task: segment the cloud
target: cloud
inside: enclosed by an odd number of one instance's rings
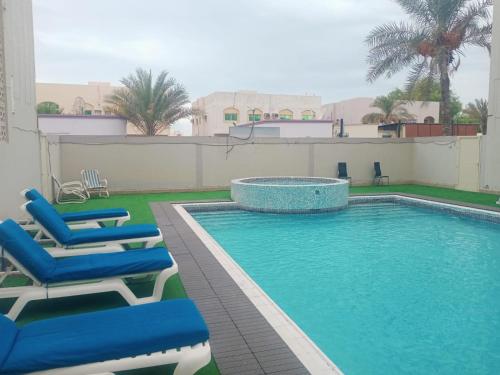
[[[88,0],[80,3],[66,0],[34,0],[34,9],[37,80],[49,82],[65,82],[110,81],[115,83],[139,66],[157,71],[165,69],[185,85],[193,99],[215,91],[249,89],[272,93],[302,94],[307,92],[321,95],[324,103],[359,96],[373,96],[383,94],[405,82],[405,74],[399,74],[389,80],[380,79],[374,84],[368,84],[365,79],[367,69],[365,37],[372,28],[380,24],[406,18],[393,0],[272,0],[210,0],[159,1],[153,0]],[[465,103],[488,94],[489,57],[486,52],[471,48],[463,60],[459,71],[453,78],[453,87]]]

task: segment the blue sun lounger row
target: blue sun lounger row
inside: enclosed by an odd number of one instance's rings
[[[35,229],[54,242],[57,247],[50,249],[54,254],[64,249],[73,248],[92,247],[94,252],[109,252],[108,246],[121,246],[134,243],[141,243],[146,249],[162,241],[162,234],[156,226],[147,224],[109,227],[104,227],[100,225],[86,226],[77,230],[71,228],[68,224],[69,220],[76,222],[85,220],[95,223],[111,219],[118,220],[116,216],[110,215],[122,213],[122,217],[128,220],[130,216],[126,210],[120,209],[89,211],[67,215],[61,214],[35,189],[22,192],[28,200],[22,207],[33,219],[33,226],[24,229]],[[39,235],[34,238],[40,239]]]
[[[13,268],[30,279],[32,285],[0,288],[0,298],[16,299],[6,316],[0,315],[0,375],[30,374],[35,375],[62,375],[109,374],[119,371],[152,367],[169,364],[176,364],[174,375],[192,374],[209,363],[211,359],[208,330],[199,312],[190,300],[161,301],[165,282],[178,271],[177,264],[165,247],[151,247],[125,251],[123,247],[109,248],[93,253],[91,246],[109,241],[129,240],[134,243],[144,241],[144,234],[150,229],[156,240],[162,233],[154,226],[132,226],[70,230],[62,216],[43,198],[31,196],[31,200],[25,206],[42,230],[55,238],[55,242],[64,241],[66,248],[56,257],[46,249],[13,220],[8,219],[0,223],[0,255],[9,266],[6,272],[0,272],[0,285]],[[132,306],[116,309],[37,321],[18,329],[14,321],[29,301],[58,298],[116,291]],[[152,295],[138,299],[129,288],[126,279],[144,276],[156,277]],[[74,250],[73,244],[86,244],[84,249]]]

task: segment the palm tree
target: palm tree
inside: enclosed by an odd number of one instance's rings
[[[464,115],[465,114],[471,119],[479,122],[480,126],[481,132],[484,136],[487,132],[488,110],[488,104],[487,100],[483,99],[475,99],[475,103],[469,103],[463,111]]]
[[[362,121],[365,124],[372,123],[393,123],[413,118],[413,117],[404,106],[407,102],[398,98],[401,93],[401,90],[396,90],[385,96],[377,96],[371,106],[380,109],[380,112],[369,113],[363,116]]]
[[[450,74],[457,70],[460,64],[460,57],[464,55],[464,48],[470,46],[478,46],[490,49],[491,33],[492,29],[491,20],[491,6],[494,0],[395,0],[411,18],[410,22],[390,23],[377,27],[366,37],[366,42],[370,48],[368,59],[370,66],[367,78],[370,83],[382,76],[390,77],[404,68],[409,67],[410,71],[408,78],[407,91],[413,91],[414,86],[419,80],[423,79],[431,85],[434,80],[439,78],[441,90],[440,111],[440,121],[444,126],[445,134],[451,134],[452,117],[450,111]]]
[[[189,97],[184,87],[176,82],[172,77],[168,78],[168,72],[162,71],[154,82],[152,72],[138,68],[136,72],[121,80],[121,83],[126,87],[117,89],[105,101],[111,105],[109,109],[115,114],[126,118],[130,122],[143,134],[149,136],[153,136],[158,134],[180,119],[190,116],[190,111],[186,106],[189,102]]]
[[[44,101],[46,102],[40,102],[37,106],[37,113],[40,114],[61,114],[62,110],[57,103],[49,101]]]

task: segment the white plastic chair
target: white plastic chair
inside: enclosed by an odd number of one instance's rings
[[[56,195],[56,201],[58,204],[73,203],[82,203],[86,201],[90,196],[83,186],[82,182],[78,181],[73,181],[62,183],[54,176],[51,176],[54,182],[57,190]]]
[[[101,196],[109,197],[108,184],[107,179],[101,179],[99,173],[98,169],[91,169],[87,170],[85,169],[81,171],[82,181],[87,194],[90,196],[92,194],[98,194],[100,198]]]

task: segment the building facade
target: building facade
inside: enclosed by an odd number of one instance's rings
[[[240,91],[236,92],[216,92],[198,99],[192,103],[194,114],[192,121],[192,136],[210,136],[218,134],[228,134],[229,128],[235,124],[241,124],[254,121],[279,120],[313,120],[320,117],[321,105],[321,100],[320,96],[298,95],[283,95],[265,94],[254,91]]]
[[[358,97],[334,103],[326,104],[322,106],[322,119],[327,120],[336,120],[342,118],[346,124],[361,124],[364,116],[370,113],[382,113],[379,109],[371,106],[375,98],[367,97]],[[403,106],[412,117],[411,122],[420,123],[436,123],[439,119],[439,102],[428,102],[417,101],[408,103]]]
[[[237,92],[216,92],[198,99],[192,103],[194,114],[192,121],[192,135],[197,136],[210,136],[220,134],[227,134],[232,126],[261,121],[269,123],[271,127],[282,126],[278,123],[292,121],[293,125],[287,126],[287,129],[297,128],[299,133],[307,133],[303,136],[315,137],[315,130],[313,126],[307,128],[295,123],[297,121],[302,122],[326,121],[331,124],[338,123],[340,119],[344,119],[345,126],[351,128],[347,131],[351,137],[377,137],[378,131],[376,126],[362,126],[362,119],[366,114],[381,111],[371,106],[375,98],[368,97],[351,99],[339,102],[322,105],[320,96],[284,95],[263,94],[255,91],[239,91]],[[406,109],[413,117],[412,122],[435,123],[439,116],[439,102],[414,102],[406,105]],[[289,130],[283,130],[281,134],[288,134]],[[325,126],[316,123],[317,127]]]
[[[113,116],[106,102],[106,98],[113,93],[115,89],[120,88],[117,86],[113,86],[108,82],[88,82],[88,85],[80,84],[42,83],[36,83],[36,95],[37,103],[48,102],[53,102],[58,104],[63,115],[78,116]],[[127,123],[127,134],[136,135],[139,133],[133,124]],[[170,135],[170,129],[166,129],[160,135]],[[94,135],[102,134],[98,132]]]
[[[1,178],[0,211],[0,220],[10,217],[17,218],[21,216],[21,212],[19,208],[23,201],[19,193],[23,189],[30,187],[41,188],[42,182],[42,172],[40,156],[40,143],[37,126],[35,106],[35,77],[32,8],[31,0],[1,0],[0,5],[0,173]]]
[[[58,104],[63,114],[72,115],[111,115],[111,112],[107,111],[105,100],[108,95],[111,95],[114,89],[119,88],[113,86],[108,82],[90,82],[87,85],[79,84],[43,83],[36,83],[36,91],[37,103],[46,102],[54,102]]]

